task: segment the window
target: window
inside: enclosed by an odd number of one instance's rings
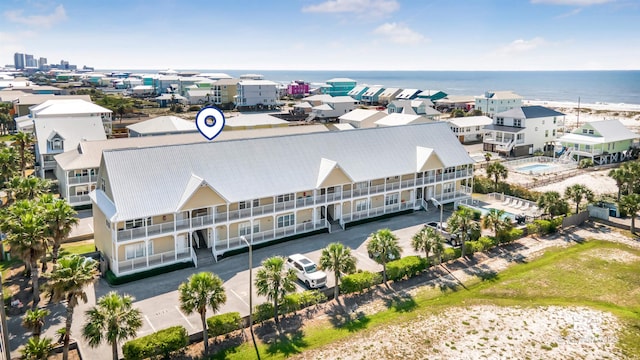
[[[588,129],[588,134],[594,134],[594,130],[590,129],[589,131]]]
[[[587,151],[591,151],[591,145],[585,145],[585,150]]]
[[[103,191],[107,191],[105,190],[106,188],[106,183],[104,178],[101,178],[100,189]]]
[[[516,127],[522,127],[522,120],[520,119],[514,119],[513,122],[513,126]]]
[[[294,197],[293,194],[289,193],[290,194],[285,194],[277,196],[277,202],[279,203],[291,201],[293,198]]]
[[[556,135],[556,129],[553,129],[552,132],[552,136],[555,137]]]
[[[250,222],[248,222],[240,223],[238,233],[239,231],[239,236],[247,236],[253,233],[257,233],[259,232],[260,224],[259,220],[255,221],[254,222],[253,228]]]
[[[585,134],[589,133],[588,132],[588,130],[586,129],[582,129],[582,133]]]
[[[260,200],[258,199],[254,199],[253,201],[253,205],[251,206],[255,207],[259,207],[260,205]]]
[[[475,129],[477,132],[480,131],[480,126],[476,126],[476,129]]]
[[[364,199],[365,200],[360,200],[356,201],[356,212],[366,211],[368,208],[368,200]]]
[[[61,139],[55,138],[50,141],[50,146],[52,150],[63,150],[63,142]]]
[[[395,194],[390,194],[385,197],[385,205],[393,205],[398,203],[398,193],[393,193]]]
[[[443,192],[445,193],[449,193],[453,192],[455,188],[455,184],[452,182],[447,183],[443,184]]]
[[[125,245],[125,256],[126,260],[138,258],[145,257],[145,242],[135,244],[131,245]],[[153,255],[153,241],[149,241],[147,248],[149,255]]]
[[[294,225],[295,223],[295,216],[292,212],[292,214],[283,215],[278,217],[277,220],[277,227],[280,228]]]
[[[240,201],[239,204],[239,208],[240,210],[250,208],[250,202],[246,201]]]
[[[553,119],[553,124],[556,124],[557,123],[557,119],[555,116]]]
[[[111,227],[111,224],[109,220],[107,219],[105,219],[105,224],[108,229],[112,228]]]
[[[140,227],[145,226],[145,219],[141,218],[140,219],[136,219],[130,220],[125,221],[125,229],[139,228]],[[146,225],[151,225],[151,217],[146,218]]]
[[[545,137],[548,137],[549,135],[549,130],[545,130]]]
[[[448,167],[444,169],[444,173],[454,173],[455,171],[455,167]]]
[[[90,191],[88,186],[79,186],[75,188],[76,196],[87,195],[88,195]]]
[[[496,119],[496,124],[499,125],[504,125],[504,118],[500,117],[499,117],[497,118]]]

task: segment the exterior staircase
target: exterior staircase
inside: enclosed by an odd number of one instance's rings
[[[212,252],[210,248],[198,248],[194,250],[197,258],[197,266],[200,267],[211,265],[215,263],[216,262]]]

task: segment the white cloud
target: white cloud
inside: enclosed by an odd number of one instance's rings
[[[507,45],[502,47],[498,51],[498,53],[503,55],[523,53],[528,52],[546,44],[547,43],[542,37],[536,37],[530,40],[519,39],[515,40]]]
[[[573,16],[579,14],[582,10],[582,8],[574,8],[574,9],[568,12],[557,16],[556,18],[565,18]]]
[[[43,15],[24,15],[22,9],[6,11],[4,12],[4,16],[7,21],[36,27],[48,28],[52,26],[56,23],[61,22],[67,19],[66,12],[63,5],[58,5],[53,11],[52,13]]]
[[[421,34],[412,30],[404,24],[400,24],[393,22],[395,23],[386,23],[381,25],[372,32],[375,34],[380,35],[390,41],[395,43],[402,44],[416,44],[428,40]]]
[[[615,1],[616,0],[531,0],[531,3],[536,4],[541,4],[562,5],[585,6],[595,5],[607,3]]]
[[[317,13],[358,13],[356,14],[375,16],[388,14],[397,11],[401,5],[395,0],[327,0],[327,1],[314,5],[306,6],[302,8],[302,12]]]

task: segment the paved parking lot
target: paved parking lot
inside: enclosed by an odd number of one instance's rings
[[[220,313],[231,312],[239,312],[243,317],[249,314],[249,288],[248,253],[242,253],[222,260],[214,264],[197,268],[188,268],[114,287],[110,286],[104,279],[100,279],[89,292],[89,303],[79,305],[74,313],[74,320],[72,328],[73,337],[79,340],[84,357],[92,359],[109,359],[111,355],[109,347],[104,345],[92,349],[80,339],[81,327],[85,323],[84,312],[95,304],[96,299],[114,290],[122,294],[132,295],[135,299],[134,306],[142,311],[144,319],[143,326],[137,335],[142,336],[171,326],[182,325],[191,333],[202,330],[198,314],[185,315],[179,308],[177,287],[195,272],[210,271],[215,273],[223,279],[227,297],[227,303],[220,309]],[[328,234],[324,233],[266,247],[253,252],[254,275],[262,260],[275,255],[286,256],[295,253],[301,253],[318,263],[322,249],[332,242],[340,242],[352,248],[357,259],[357,268],[372,271],[380,271],[381,267],[367,256],[366,241],[370,234],[382,228],[389,228],[399,237],[403,256],[417,254],[411,248],[411,238],[427,221],[439,221],[440,213],[433,208],[431,211],[421,211],[356,226],[343,231]],[[43,335],[55,337],[55,331],[64,320],[64,309],[58,305],[51,320],[45,327]],[[16,332],[11,337],[12,353],[18,356],[17,345],[22,342],[21,336],[24,331],[19,324],[20,319],[16,317],[15,324],[9,324],[11,330]],[[253,297],[253,306],[267,301],[265,297],[257,296],[254,288]],[[334,283],[333,274],[328,272],[327,286],[332,287]],[[305,289],[304,284],[298,283],[298,292]],[[214,315],[208,312],[207,316]]]

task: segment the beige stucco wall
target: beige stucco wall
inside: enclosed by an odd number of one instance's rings
[[[424,163],[420,170],[421,171],[427,171],[433,169],[439,169],[444,167],[443,163],[439,160],[438,156],[434,153],[432,153],[428,160]]]
[[[299,224],[303,223],[307,221],[312,221],[312,209],[304,209],[306,210],[301,210],[296,213],[296,223]]]
[[[351,181],[346,175],[342,169],[335,167],[330,173],[324,180],[319,187],[328,187],[335,186],[348,183],[351,183]]]
[[[112,258],[112,250],[111,231],[107,228],[106,223],[106,217],[98,207],[94,204],[92,205],[93,217],[94,243],[97,249],[104,254],[104,256],[110,259]]]
[[[384,196],[380,195],[379,195],[371,198],[370,205],[371,203],[370,208],[375,208],[380,207],[384,205]]]
[[[151,241],[153,241],[154,254],[156,254],[175,250],[175,244],[173,236],[165,236],[163,237],[155,238]]]
[[[220,205],[226,203],[224,199],[210,188],[207,186],[203,186],[196,190],[193,194],[189,200],[182,206],[181,210],[186,210],[203,208],[210,207],[214,205]]]

